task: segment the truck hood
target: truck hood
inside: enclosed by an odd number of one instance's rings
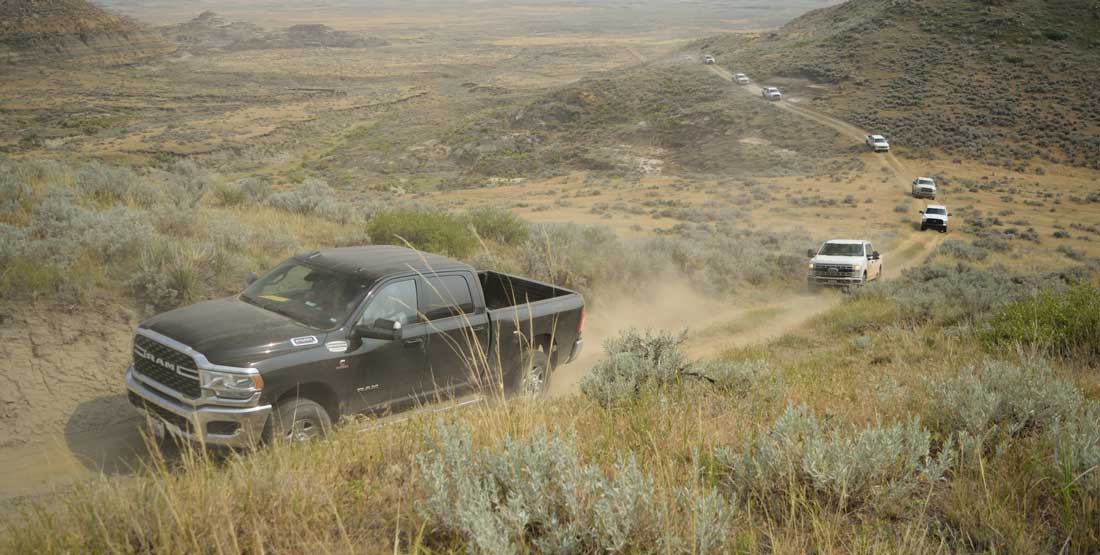
[[[947,217],[940,215],[924,215],[923,218],[927,221],[933,220],[942,222],[947,221]]]
[[[156,315],[140,325],[185,344],[206,356],[211,363],[224,365],[242,366],[298,350],[312,348],[325,342],[325,334],[286,317],[231,297],[203,302]]]

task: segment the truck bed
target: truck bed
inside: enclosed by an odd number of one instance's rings
[[[580,348],[580,329],[584,299],[577,293],[554,285],[505,274],[481,270],[478,274],[492,325],[495,357],[503,366],[505,375],[520,368],[522,362],[521,354],[529,348],[542,345],[551,359],[551,364],[559,364],[573,360]]]
[[[483,291],[487,308],[491,311],[523,304],[529,304],[554,298],[575,294],[571,291],[548,284],[506,274],[488,271],[479,271],[478,275]]]

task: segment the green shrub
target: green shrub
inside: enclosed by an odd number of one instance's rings
[[[1031,431],[1049,428],[1054,423],[1073,415],[1082,402],[1081,393],[1074,386],[1055,377],[1050,367],[1039,362],[1020,366],[998,361],[986,364],[980,371],[968,369],[953,377],[926,381],[929,403],[926,413],[926,421],[944,438],[957,438],[964,452],[992,448],[1005,438],[1018,436]]]
[[[714,453],[715,459],[726,472],[729,482],[739,494],[756,498],[762,505],[787,507],[806,498],[839,510],[850,511],[865,507],[875,510],[902,511],[941,478],[954,459],[954,451],[948,446],[932,456],[930,434],[916,419],[888,426],[877,425],[862,429],[835,430],[828,434],[809,408],[802,406],[788,408],[766,433],[762,434],[742,452],[738,453],[727,447],[718,447]]]
[[[1046,29],[1042,31],[1043,37],[1049,40],[1054,41],[1063,41],[1069,38],[1071,36],[1068,32],[1052,29]]]
[[[251,177],[228,183],[218,183],[213,186],[213,193],[219,205],[227,206],[237,206],[245,204],[257,204],[265,202],[271,194],[270,183],[265,179],[257,177]]]
[[[1081,284],[1060,292],[1047,292],[1005,307],[995,314],[981,332],[982,339],[990,345],[1001,346],[1023,345],[1040,349],[1053,356],[1082,356],[1092,360],[1100,360],[1100,288],[1092,284]]]
[[[462,217],[444,212],[421,210],[398,210],[377,214],[368,222],[367,231],[373,241],[380,244],[409,245],[419,250],[460,258],[466,258],[477,246],[476,238]]]
[[[508,245],[519,245],[525,242],[530,235],[528,224],[518,216],[506,209],[490,207],[485,207],[472,210],[467,214],[471,224],[482,238],[489,239],[498,243]]]
[[[148,245],[142,250],[139,264],[129,282],[138,299],[148,304],[157,311],[161,311],[192,303],[200,299],[207,287],[213,251],[199,248],[185,248],[169,240],[161,240]]]

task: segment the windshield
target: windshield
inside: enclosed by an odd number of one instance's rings
[[[282,264],[249,286],[240,296],[241,300],[288,317],[313,328],[332,329],[342,324],[361,301],[369,289],[370,284],[357,278],[306,265],[292,259]]]
[[[929,208],[925,211],[927,215],[946,215],[946,210],[939,208]]]
[[[887,141],[883,138],[879,137],[880,138],[875,138],[872,140],[876,143],[884,143]]]
[[[818,254],[822,255],[841,256],[863,256],[863,245],[856,243],[852,244],[846,243],[825,243]]]
[[[934,183],[931,179],[923,178],[919,178],[918,180],[918,184],[923,185],[931,185]]]

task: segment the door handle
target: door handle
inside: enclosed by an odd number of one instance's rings
[[[486,325],[482,325],[480,326],[476,326],[472,328],[472,331],[477,332],[485,331],[488,327]]]
[[[415,346],[419,346],[423,344],[423,338],[413,338],[411,339],[407,339],[403,340],[405,347],[410,348]]]

